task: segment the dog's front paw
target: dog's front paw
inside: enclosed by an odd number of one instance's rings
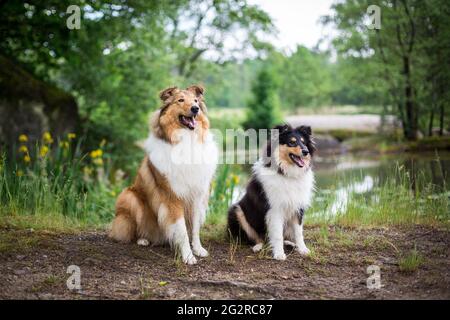
[[[273,259],[281,261],[286,260],[286,254],[282,252],[283,253],[274,253],[273,255]]]
[[[310,254],[310,250],[305,246],[304,247],[300,247],[296,250],[302,255],[308,255]]]
[[[143,239],[138,239],[137,241],[137,245],[142,246],[147,246],[149,245],[149,241],[146,239],[145,239],[141,238]]]
[[[190,265],[194,265],[197,264],[197,259],[193,256],[195,255],[190,254],[188,257],[184,258],[183,257],[183,262],[186,264]]]
[[[207,257],[209,255],[208,251],[201,246],[199,247],[197,247],[193,248],[193,250],[194,254],[200,257]]]
[[[256,253],[262,250],[263,246],[263,243],[259,243],[255,245],[252,248],[253,252]]]
[[[288,240],[284,240],[284,245],[289,246],[292,248],[296,248],[296,244],[295,243]]]

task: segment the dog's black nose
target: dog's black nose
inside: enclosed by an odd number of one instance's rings
[[[199,110],[199,107],[195,105],[191,107],[191,112],[194,114],[198,114]]]
[[[306,149],[302,149],[302,152],[303,156],[307,156],[309,153],[310,152]]]

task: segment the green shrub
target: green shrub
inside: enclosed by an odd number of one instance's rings
[[[278,81],[275,72],[268,68],[263,68],[258,74],[255,82],[252,88],[253,97],[249,102],[247,106],[247,117],[242,126],[246,129],[269,129],[281,121],[279,97],[277,93],[278,85]]]

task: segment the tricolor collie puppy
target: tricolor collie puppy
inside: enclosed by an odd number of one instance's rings
[[[201,245],[199,234],[201,226],[205,219],[210,184],[216,168],[218,157],[218,150],[209,131],[209,123],[203,98],[204,90],[199,86],[192,86],[186,89],[169,88],[161,92],[162,107],[153,115],[150,127],[150,135],[145,144],[146,155],[139,169],[133,185],[127,188],[119,195],[116,205],[116,214],[110,235],[113,239],[123,242],[136,241],[140,245],[171,243],[177,249],[184,262],[188,264],[195,264],[197,261],[194,255],[205,257],[209,254]],[[191,237],[192,251],[189,239],[189,233]]]
[[[248,184],[244,197],[230,208],[228,215],[228,228],[232,236],[251,243],[255,252],[262,250],[264,239],[268,238],[274,259],[285,260],[284,243],[295,247],[300,254],[308,254],[309,250],[304,243],[303,232],[303,216],[305,211],[310,205],[312,199],[314,186],[314,175],[311,167],[312,155],[315,150],[310,126],[301,126],[295,129],[288,125],[276,126],[279,136],[274,135],[270,140],[261,159],[256,162],[253,167],[253,173]]]

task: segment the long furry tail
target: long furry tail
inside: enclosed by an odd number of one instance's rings
[[[119,215],[115,217],[112,226],[112,228],[109,234],[109,237],[117,241],[127,243],[131,242],[135,239],[136,229],[136,223],[130,216],[126,215]]]

